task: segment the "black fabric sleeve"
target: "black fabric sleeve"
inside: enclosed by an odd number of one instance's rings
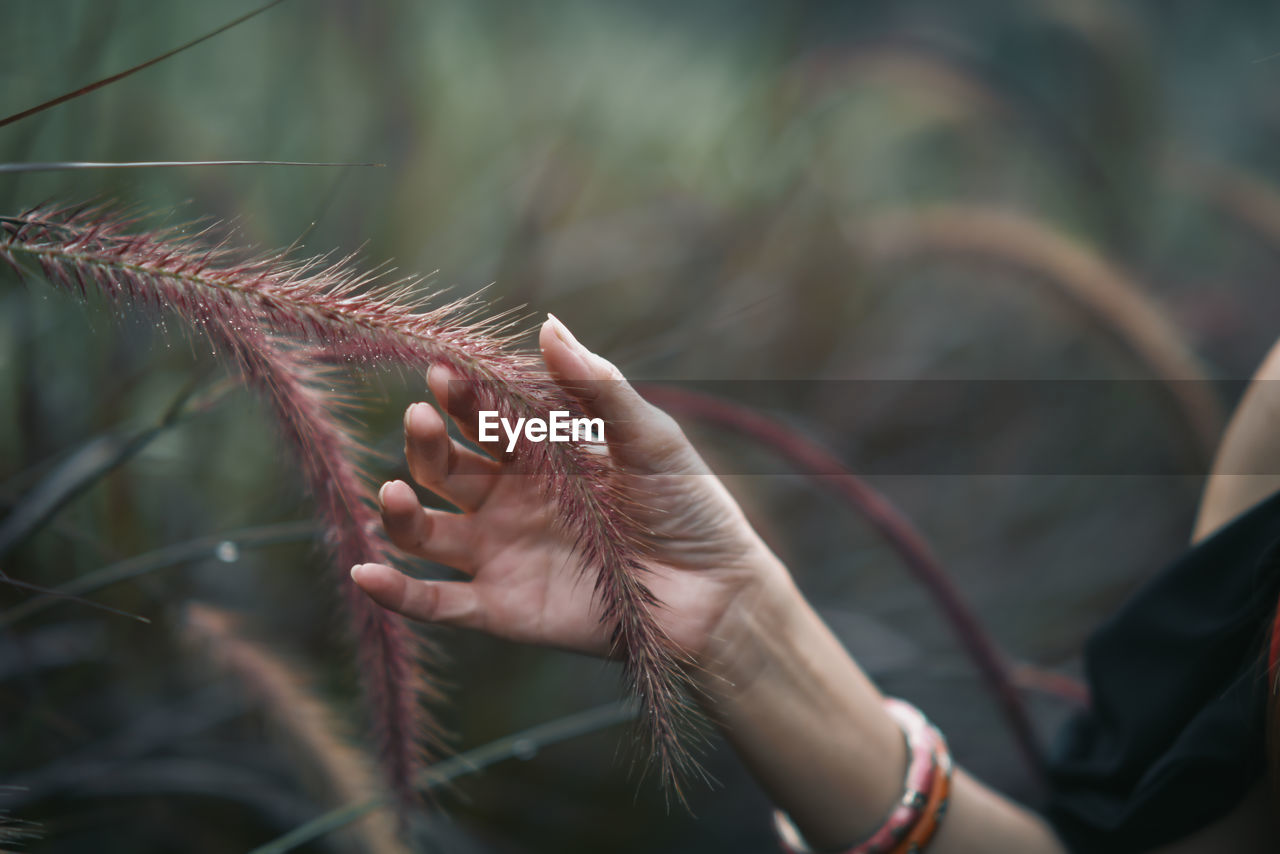
[[[1059,736],[1049,763],[1050,789],[1045,815],[1072,852],[1131,854],[1182,838],[1230,811],[1259,778],[1264,768],[1264,723],[1267,689],[1265,648],[1270,615],[1274,614],[1280,587],[1280,499],[1278,492],[1187,552],[1137,592],[1086,644],[1085,665],[1093,705],[1070,721]]]

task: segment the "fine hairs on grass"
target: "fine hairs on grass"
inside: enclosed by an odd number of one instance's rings
[[[378,796],[380,789],[364,754],[347,744],[341,727],[328,708],[310,692],[296,668],[239,632],[234,615],[206,605],[188,604],[183,619],[183,638],[201,650],[218,668],[236,678],[246,693],[258,702],[276,730],[282,733],[285,741],[293,747],[301,780],[317,789],[317,794],[332,808]],[[406,850],[397,838],[395,823],[386,811],[373,811],[345,829],[343,835],[346,849],[373,854],[404,854]]]
[[[335,389],[335,376],[315,366],[336,361],[360,368],[389,367],[424,372],[432,365],[444,365],[474,386],[478,406],[514,420],[559,409],[581,414],[581,408],[544,374],[534,356],[517,351],[509,319],[480,320],[477,304],[467,301],[426,309],[411,282],[385,283],[344,261],[294,260],[281,253],[244,261],[223,244],[208,245],[208,231],[189,238],[175,229],[147,230],[124,214],[100,206],[75,209],[40,208],[0,220],[0,257],[20,273],[36,266],[50,282],[84,297],[95,291],[127,307],[168,314],[208,340],[263,397],[303,468],[333,555],[333,576],[346,602],[382,756],[392,788],[408,798],[424,742],[439,744],[439,734],[421,704],[423,649],[410,627],[369,600],[348,577],[353,563],[390,561],[367,480],[357,466],[361,447],[338,412],[350,404]],[[625,679],[641,703],[648,754],[667,791],[681,800],[680,777],[701,771],[687,747],[698,726],[686,662],[655,621],[652,610],[660,606],[644,582],[643,539],[609,460],[578,444],[520,442],[512,465],[539,478],[559,506],[558,521],[576,541],[586,565],[595,568],[594,582],[615,655],[622,660]]]
[[[207,266],[226,256],[217,249],[194,255],[194,245],[180,249],[112,236],[109,215],[101,208],[69,212],[33,212],[5,221],[0,255],[21,273],[21,259],[35,260],[49,280],[87,297],[92,290],[127,306],[164,313],[182,321],[192,333],[203,336],[238,369],[245,382],[259,392],[272,412],[287,443],[295,450],[325,529],[333,566],[356,641],[358,664],[390,786],[407,801],[425,743],[439,747],[439,732],[426,717],[421,662],[427,654],[415,632],[400,618],[383,610],[356,589],[346,570],[354,561],[391,559],[387,546],[377,533],[379,526],[367,481],[356,464],[358,445],[338,414],[345,402],[334,377],[320,374],[307,358],[307,348],[275,337],[257,323],[247,299],[208,285]]]

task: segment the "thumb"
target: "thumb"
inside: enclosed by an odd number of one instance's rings
[[[549,315],[540,330],[539,341],[546,366],[559,385],[582,404],[589,415],[604,419],[606,439],[613,454],[622,461],[656,470],[665,468],[691,449],[682,431],[672,418],[639,395],[616,366],[585,348],[555,315]]]

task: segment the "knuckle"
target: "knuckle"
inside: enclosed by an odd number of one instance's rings
[[[431,539],[425,532],[418,530],[412,535],[405,538],[410,542],[404,548],[404,550],[419,557],[427,558],[431,543]]]
[[[460,381],[451,381],[443,399],[439,401],[442,409],[452,417],[459,420],[467,417],[477,407],[477,394],[470,384]]]
[[[673,469],[685,467],[688,463],[688,454],[693,450],[682,429],[676,421],[664,412],[659,411],[645,436],[644,448],[654,468]]]
[[[604,381],[614,383],[626,383],[625,377],[622,371],[610,361],[597,355],[595,357],[597,361],[599,376]]]
[[[681,467],[684,461],[685,444],[668,437],[653,436],[646,444],[645,450],[650,459],[650,463],[655,469],[672,470]]]
[[[410,475],[415,482],[421,485],[426,485],[431,482],[427,475],[426,468],[414,453],[410,453],[407,456],[407,462]]]
[[[651,404],[645,404],[649,408],[652,421],[650,430],[654,436],[673,442],[683,442],[687,441],[683,431],[679,424],[671,415]]]
[[[413,552],[415,544],[415,539],[412,535],[399,520],[387,519],[384,525],[388,539],[398,548],[407,552]]]
[[[406,459],[410,473],[414,480],[424,486],[437,485],[443,481],[445,476],[441,459],[442,455],[433,444],[408,448]]]

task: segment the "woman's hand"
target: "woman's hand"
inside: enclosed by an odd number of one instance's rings
[[[670,418],[640,398],[611,364],[585,350],[556,319],[543,325],[540,340],[547,369],[591,416],[604,418],[608,450],[635,505],[637,521],[650,532],[646,582],[660,603],[654,614],[670,638],[698,664],[699,699],[773,800],[789,813],[812,844],[835,848],[870,834],[900,795],[906,759],[903,741],[878,692],[796,590],[788,574],[751,529],[740,510]],[[454,567],[472,577],[470,581],[420,581],[376,563],[353,567],[352,577],[376,602],[414,619],[480,629],[504,638],[608,655],[608,635],[592,585],[596,567],[583,565],[538,477],[509,472],[496,449],[493,457],[478,454],[449,439],[442,418],[429,406],[417,403],[406,412],[406,455],[414,480],[462,509],[461,515],[422,508],[406,483],[390,482],[380,491],[384,524],[392,541],[406,552]],[[1062,854],[1062,849],[1039,818],[990,792],[961,771],[956,774],[947,819],[930,851],[1011,851]],[[475,397],[445,370],[433,370],[427,382],[466,437],[477,441]]]
[[[413,480],[461,509],[461,514],[420,507],[410,486],[397,480],[383,485],[379,496],[385,528],[392,542],[405,552],[456,568],[472,578],[468,581],[416,581],[387,566],[366,563],[352,568],[355,582],[380,604],[414,619],[478,629],[507,639],[608,655],[609,626],[602,625],[593,583],[596,566],[584,566],[565,527],[555,524],[556,504],[539,476],[510,472],[496,446],[491,457],[474,452],[449,437],[441,416],[428,403],[411,405],[405,415],[406,457]],[[660,603],[654,615],[675,644],[696,661],[709,652],[718,628],[736,602],[786,573],[748,524],[735,501],[702,461],[673,419],[642,399],[613,365],[585,349],[557,319],[549,318],[539,332],[545,366],[564,389],[579,400],[589,416],[604,418],[608,451],[636,508],[632,516],[649,532],[646,583]],[[478,444],[476,401],[469,388],[446,369],[434,368],[427,379],[432,392],[467,438]]]

